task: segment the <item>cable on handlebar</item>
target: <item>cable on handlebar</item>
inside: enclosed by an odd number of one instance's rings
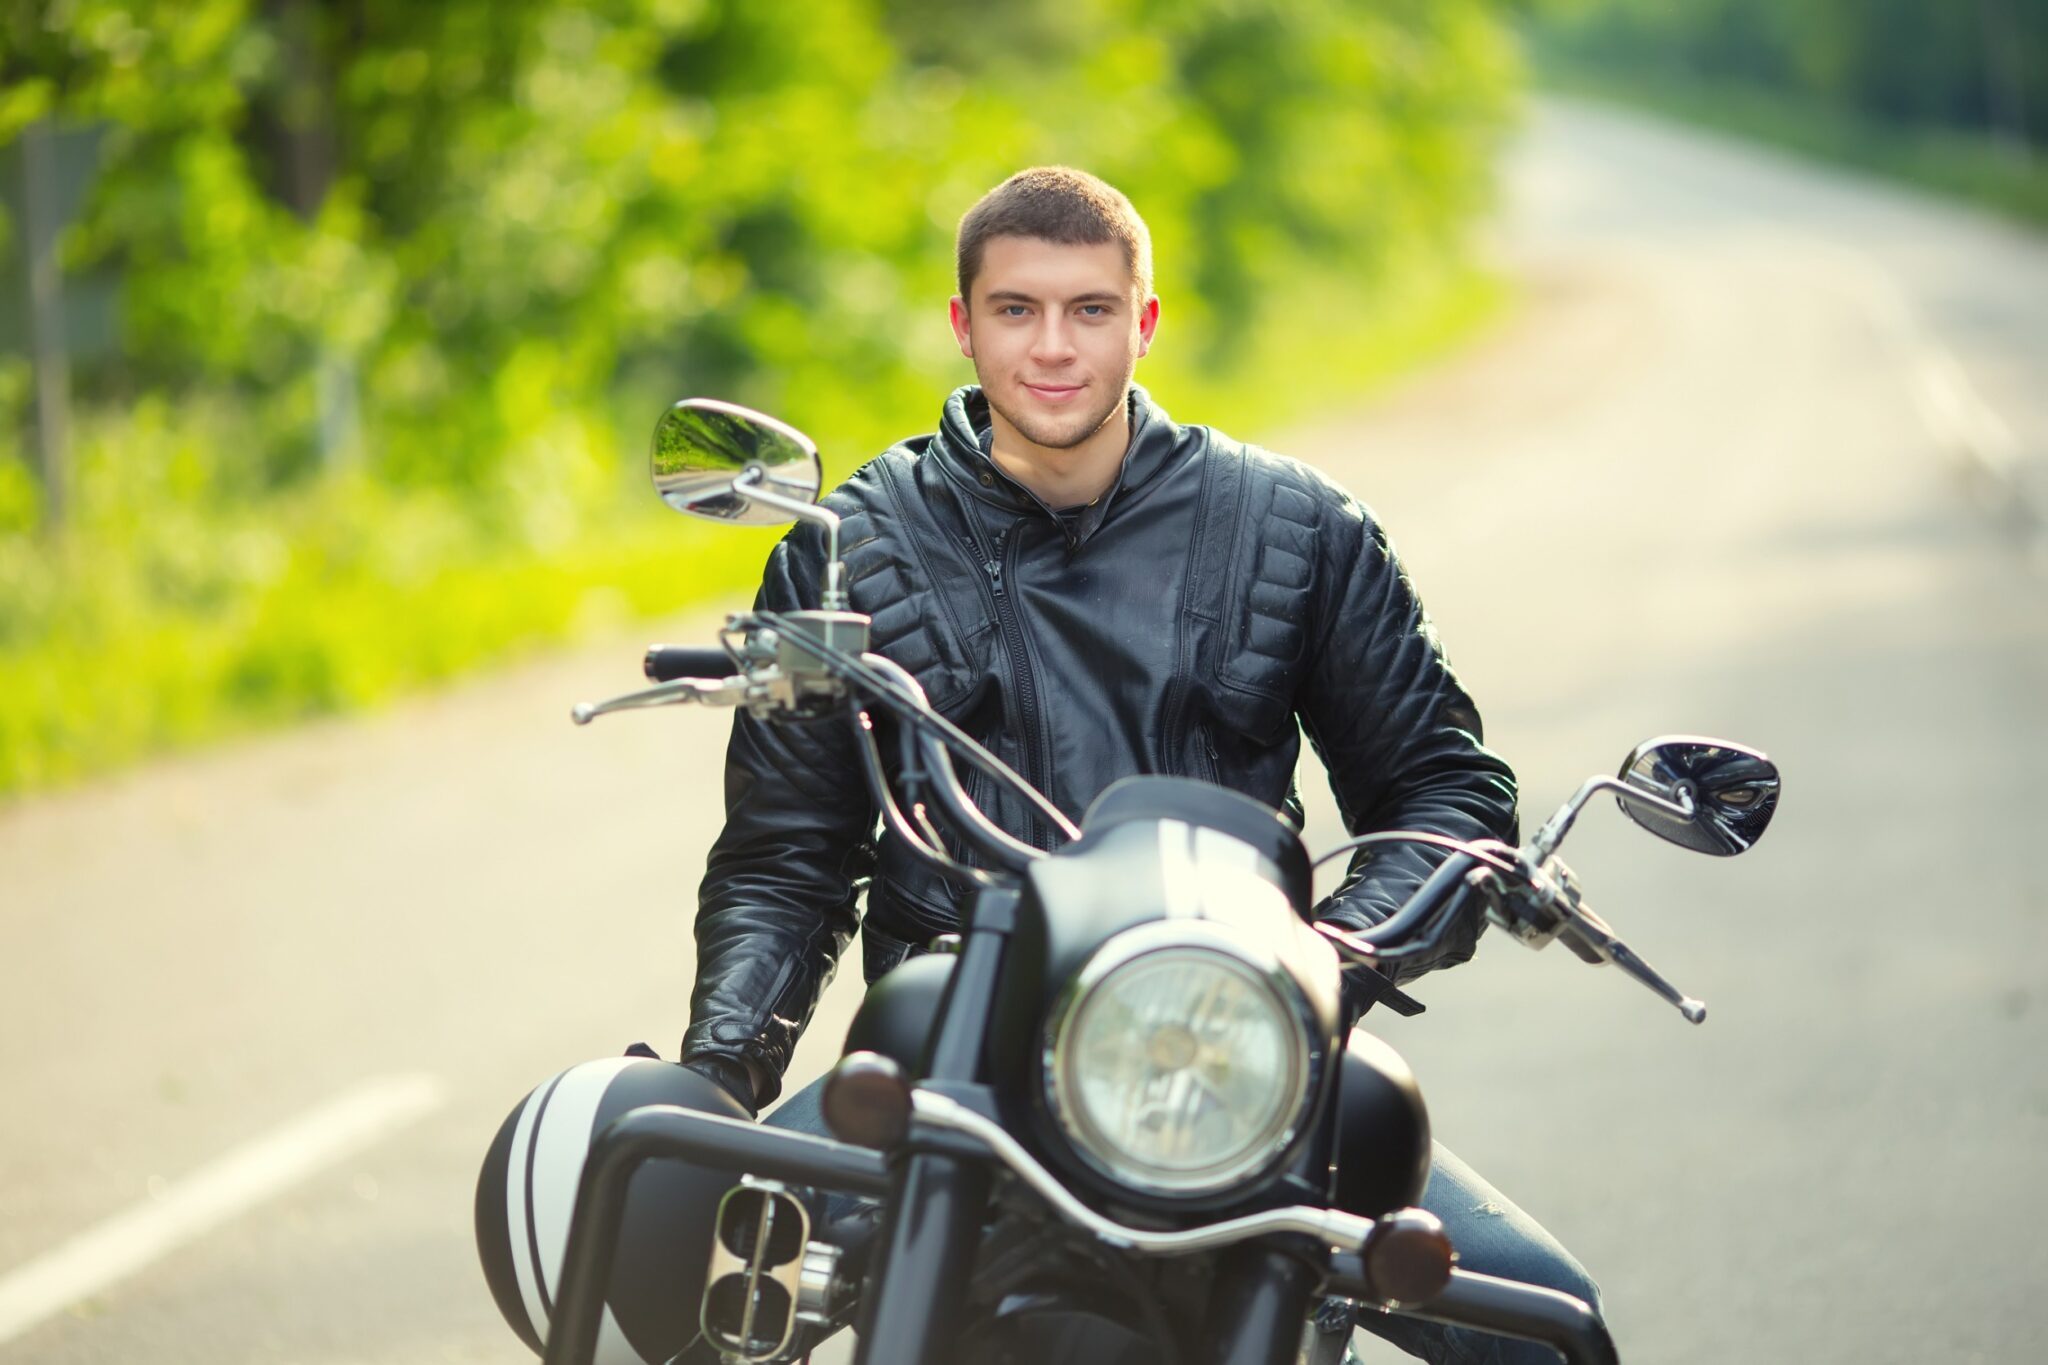
[[[1047,855],[1046,850],[1018,839],[996,824],[973,800],[960,781],[945,744],[939,736],[920,732],[917,736],[934,795],[963,838],[1000,867],[1019,874],[1032,862]],[[918,709],[917,715],[925,715],[927,708],[922,688],[908,671],[880,654],[862,658],[899,685]]]
[[[1327,863],[1340,853],[1384,843],[1418,843],[1451,849],[1453,855],[1440,864],[1411,898],[1387,919],[1352,935],[1373,950],[1378,961],[1390,964],[1434,953],[1440,947],[1454,921],[1450,912],[1465,892],[1464,880],[1478,865],[1502,873],[1518,873],[1520,864],[1502,857],[1501,853],[1514,854],[1512,847],[1493,840],[1472,842],[1426,832],[1387,831],[1349,838],[1316,858],[1313,865]],[[1401,941],[1425,923],[1429,927],[1417,938]]]
[[[1448,890],[1439,902],[1431,908],[1435,917],[1426,930],[1414,938],[1377,949],[1379,960],[1386,963],[1397,963],[1421,957],[1430,957],[1439,952],[1457,920],[1451,912],[1473,890],[1469,882]],[[1399,934],[1390,934],[1389,938],[1397,938]]]
[[[889,703],[897,717],[918,728],[936,730],[943,741],[984,774],[1011,787],[1025,798],[1057,832],[1069,841],[1081,838],[1081,831],[1061,810],[1013,769],[946,718],[933,711],[859,659],[825,643],[801,627],[790,623],[779,612],[755,611],[753,618],[772,628],[808,656],[833,665]]]
[[[1311,861],[1311,868],[1319,867],[1339,854],[1380,843],[1401,842],[1430,844],[1466,854],[1498,871],[1513,872],[1517,870],[1517,863],[1499,856],[1499,850],[1513,851],[1511,847],[1496,841],[1473,842],[1421,831],[1385,831],[1350,838],[1325,850]]]
[[[959,862],[944,852],[942,841],[934,838],[930,841],[912,824],[889,789],[871,719],[866,710],[855,707],[855,717],[861,741],[864,774],[867,778],[871,795],[876,801],[891,832],[956,885],[986,886],[993,880],[987,872]]]
[[[931,818],[921,798],[929,776],[925,771],[924,739],[914,726],[898,726],[899,761],[896,782],[903,792],[903,801],[908,807],[907,814],[932,847],[944,849],[946,841]]]

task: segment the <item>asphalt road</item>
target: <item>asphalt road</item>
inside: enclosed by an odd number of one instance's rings
[[[1617,975],[1490,937],[1476,962],[1423,984],[1429,1014],[1386,1031],[1418,1067],[1441,1136],[1562,1237],[1599,1276],[1630,1364],[2047,1359],[2048,1067],[2042,1051],[2048,878],[2034,852],[2048,809],[2048,578],[2028,515],[2048,443],[2048,244],[1969,214],[1743,148],[1567,106],[1544,106],[1512,160],[1497,249],[1527,283],[1523,311],[1478,352],[1368,411],[1285,433],[1239,433],[1322,463],[1373,503],[1395,534],[1498,746],[1520,769],[1532,818],[1652,733],[1718,733],[1766,747],[1787,774],[1780,820],[1755,853],[1731,862],[1686,855],[1595,809],[1569,850],[1596,904],[1645,955],[1713,1009],[1699,1029]],[[0,813],[0,1315],[18,1313],[0,1361],[304,1365],[524,1360],[480,1284],[468,1233],[474,1171],[491,1131],[526,1088],[563,1066],[644,1038],[671,1052],[686,1017],[691,893],[715,825],[723,719],[677,712],[570,727],[566,704],[632,685],[635,642],[623,640],[364,719],[244,745]],[[804,1046],[800,1069],[823,1066],[856,987],[849,972]],[[96,1284],[90,1271],[125,1256],[133,1272]]]

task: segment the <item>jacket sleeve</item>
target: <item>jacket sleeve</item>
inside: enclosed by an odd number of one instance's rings
[[[795,1046],[858,923],[856,905],[871,866],[876,811],[862,773],[851,728],[842,714],[815,721],[758,721],[743,711],[735,716],[724,772],[726,823],[709,856],[696,921],[697,971],[683,1053],[686,1060],[716,1055],[742,1062],[753,1075],[757,1108],[775,1100]],[[784,611],[815,606],[821,553],[811,544],[816,528],[801,525],[777,546],[768,562],[757,608]]]
[[[1327,768],[1345,826],[1353,834],[1406,828],[1464,838],[1517,839],[1516,786],[1510,766],[1484,746],[1480,713],[1449,668],[1430,620],[1382,530],[1356,501],[1345,496],[1324,521],[1317,638],[1298,708],[1307,735]],[[1423,844],[1395,844],[1359,850],[1344,882],[1316,911],[1317,917],[1357,930],[1390,918],[1449,853]],[[1470,958],[1484,925],[1483,908],[1470,897],[1437,955],[1398,963],[1392,975],[1400,982]]]

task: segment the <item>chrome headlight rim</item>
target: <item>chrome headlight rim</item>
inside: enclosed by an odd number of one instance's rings
[[[1268,1173],[1291,1149],[1300,1133],[1327,1055],[1320,1028],[1305,992],[1273,951],[1237,932],[1209,920],[1149,921],[1107,939],[1063,988],[1047,1021],[1041,1060],[1044,1098],[1065,1146],[1096,1174],[1123,1188],[1158,1198],[1198,1200]],[[1139,1168],[1093,1130],[1062,1063],[1069,1031],[1092,993],[1110,976],[1147,958],[1184,953],[1223,965],[1264,993],[1288,1027],[1289,1053],[1284,1098],[1258,1137],[1237,1159],[1201,1170],[1192,1178],[1163,1179]]]

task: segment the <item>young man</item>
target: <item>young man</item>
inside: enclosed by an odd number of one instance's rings
[[[1163,772],[1215,781],[1300,816],[1293,778],[1303,730],[1321,753],[1348,828],[1421,828],[1463,838],[1514,837],[1513,773],[1482,745],[1479,714],[1447,666],[1427,617],[1380,530],[1359,503],[1311,469],[1201,427],[1178,427],[1131,380],[1159,325],[1147,228],[1124,196],[1095,177],[1057,166],[1020,172],[984,197],[961,220],[951,325],[980,382],[949,397],[937,432],[885,451],[825,500],[839,515],[853,609],[872,615],[874,648],[915,672],[933,702],[1074,816],[1118,777]],[[877,829],[846,726],[765,726],[740,715],[727,753],[727,824],[710,857],[696,928],[700,959],[684,1058],[757,1109],[775,1100],[794,1045],[841,950],[859,928],[870,982],[961,919],[958,893]],[[1598,1303],[1591,1281],[1541,1228],[1439,1147],[1425,1204],[1445,1220],[1468,1268],[1549,1285]],[[1316,915],[1354,929],[1383,919],[1421,884],[1443,854],[1409,844],[1364,860]],[[1375,1315],[1368,1326],[1431,1361],[1549,1361],[1543,1348]],[[769,558],[759,604],[779,611],[816,606],[823,544],[812,528],[799,528]],[[1014,835],[1050,846],[1048,832],[1014,797],[981,789],[983,807]],[[1436,960],[1403,965],[1407,976],[1469,958],[1481,924],[1475,910]],[[821,1132],[814,1093],[805,1091],[770,1121]],[[1393,995],[1390,984],[1359,981],[1364,997]]]

